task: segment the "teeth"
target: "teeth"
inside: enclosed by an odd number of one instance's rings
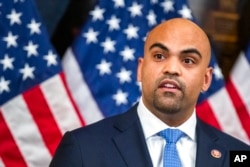
[[[172,88],[176,87],[175,86],[171,84],[165,84],[165,87]]]

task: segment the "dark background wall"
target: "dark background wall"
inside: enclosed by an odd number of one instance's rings
[[[35,0],[36,4],[37,2],[37,7],[46,26],[50,36],[51,35],[52,35],[57,25],[65,11],[67,7],[70,2],[70,0]]]
[[[194,15],[198,20],[203,28],[211,39],[213,45],[215,49],[219,64],[225,77],[227,78],[232,67],[240,51],[246,48],[250,35],[250,0],[188,0],[190,6]],[[48,1],[40,0],[35,0],[37,4],[38,9],[50,35],[52,43],[58,52],[62,57],[66,49],[70,45],[74,38],[78,33],[81,26],[86,21],[89,10],[93,8],[97,1],[98,0],[52,0]]]

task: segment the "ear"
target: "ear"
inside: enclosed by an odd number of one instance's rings
[[[140,82],[141,82],[141,77],[142,73],[141,75],[142,67],[143,59],[141,56],[138,60],[137,74],[137,81]]]
[[[201,92],[202,90],[202,92],[207,91],[211,84],[212,80],[212,75],[213,71],[212,67],[208,67],[206,70],[206,72],[204,78],[204,82],[202,88]]]

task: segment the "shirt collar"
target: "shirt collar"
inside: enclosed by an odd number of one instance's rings
[[[141,98],[139,102],[139,104],[137,110],[140,121],[141,122],[145,137],[147,139],[152,136],[163,130],[171,127],[166,124],[162,121],[146,108]],[[197,119],[195,115],[195,112],[193,112],[193,113],[189,119],[185,122],[176,128],[184,132],[188,137],[194,141],[195,141],[195,132]]]

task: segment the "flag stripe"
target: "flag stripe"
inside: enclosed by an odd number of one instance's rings
[[[221,127],[217,119],[214,114],[214,113],[209,104],[208,101],[205,101],[197,105],[196,109],[198,117],[207,123],[213,126],[218,129],[221,129]]]
[[[74,129],[75,127],[79,127],[82,125],[81,121],[78,116],[76,111],[73,110],[75,110],[68,95],[61,79],[61,75],[57,75],[53,77],[52,77],[46,81],[41,84],[40,87],[45,98],[49,106],[49,108],[47,108],[49,114],[50,114],[49,110],[50,110],[52,115],[49,115],[54,123],[55,118],[55,122],[60,130],[60,134],[64,134],[66,131]],[[62,105],[58,105],[58,101],[59,101],[63,104]],[[41,118],[38,114],[38,119],[42,119]],[[54,88],[53,85],[58,85]],[[50,126],[54,126],[56,125],[52,125]],[[53,114],[53,119],[52,117]]]
[[[2,159],[1,158],[0,156],[0,165],[1,167],[5,167],[5,164],[4,164]],[[21,164],[19,165],[22,167]],[[15,166],[17,165],[15,164],[14,164]],[[11,165],[10,163],[9,165]],[[14,163],[15,163],[15,162],[14,161]]]
[[[72,99],[71,91],[70,91],[66,82],[66,80],[64,72],[63,71],[60,75],[62,81],[64,86],[65,92],[66,90],[68,100],[70,101],[72,106],[74,110],[71,111],[75,111],[77,115],[80,122],[81,122],[81,126],[85,126],[86,124],[82,116],[81,115],[79,110],[73,98]]]
[[[250,118],[247,110],[244,103],[243,102],[240,96],[235,88],[234,84],[230,81],[232,80],[228,80],[226,87],[227,90],[231,98],[238,115],[242,125],[246,132],[250,140]]]
[[[229,95],[228,94],[227,90],[224,88],[222,88],[211,96],[208,100],[211,107],[214,112],[215,115],[217,120],[218,120],[222,130],[223,131],[247,143],[249,143],[249,141],[246,132],[241,129],[243,129],[240,121],[234,107]]]
[[[71,49],[69,48],[66,53],[62,62],[65,73],[66,79],[69,86],[70,91],[72,92],[72,96],[81,112],[81,116],[85,119],[86,124],[90,124],[104,118],[95,101],[89,89],[88,90],[88,86],[84,80],[84,79],[80,70],[79,65],[75,58]]]
[[[249,98],[250,77],[245,75],[248,75],[250,71],[250,67],[249,62],[246,57],[244,53],[245,52],[241,52],[233,68],[230,76],[231,78],[231,83],[232,81],[235,86],[235,90],[236,89],[243,102],[246,106],[249,116],[250,114],[250,96]]]
[[[2,167],[4,163],[8,167],[15,166],[22,167],[26,167],[27,165],[24,160],[22,155],[13,138],[11,133],[8,128],[7,124],[6,124],[0,109],[0,144],[1,142],[0,151],[0,158],[1,156],[0,166]],[[11,153],[8,151],[11,150]]]
[[[44,96],[39,86],[36,86],[22,94],[27,104],[29,110],[32,115],[32,116],[38,127],[42,137],[51,155],[53,155],[56,148],[62,136],[62,135],[52,114]],[[59,140],[54,140],[54,139],[58,139]]]
[[[7,124],[19,149],[25,160],[27,164],[27,166],[40,166],[42,167],[47,166],[51,159],[51,155],[44,143],[43,139],[36,124],[33,119],[27,106],[22,96],[20,95],[10,101],[6,103],[2,106],[2,111],[3,117]]]

